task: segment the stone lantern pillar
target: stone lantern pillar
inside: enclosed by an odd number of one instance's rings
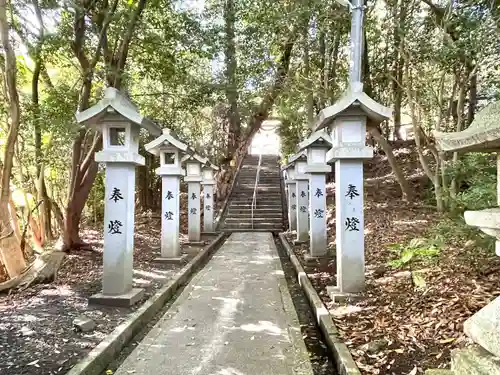
[[[306,150],[307,154],[307,164],[305,171],[310,177],[309,182],[310,234],[310,252],[309,256],[312,258],[323,257],[327,255],[327,230],[326,215],[327,211],[326,198],[326,174],[331,172],[331,166],[327,165],[326,160],[326,154],[332,145],[329,134],[322,130],[314,133],[307,139],[299,144],[299,150]]]
[[[308,240],[309,222],[308,193],[309,189],[309,175],[306,174],[307,158],[304,153],[295,160],[296,199],[297,227],[297,237],[295,243],[303,243]]]
[[[176,139],[170,129],[163,129],[163,134],[159,137],[145,146],[145,150],[160,157],[160,167],[156,169],[157,175],[161,176],[162,184],[162,190],[161,194],[162,200],[161,231],[161,256],[154,261],[165,263],[177,263],[181,262],[185,259],[186,255],[181,255],[181,249],[179,237],[180,227],[180,177],[185,175],[185,171],[181,167],[180,159],[189,147],[177,139]]]
[[[207,163],[203,168],[202,172],[203,180],[202,180],[204,196],[204,233],[211,233],[215,232],[214,225],[214,212],[215,208],[214,203],[214,186],[216,183],[214,177],[214,172],[220,169],[211,163]]]
[[[363,200],[363,160],[372,158],[373,154],[372,148],[365,145],[366,130],[367,122],[374,126],[387,119],[392,115],[392,110],[377,103],[362,91],[362,84],[358,83],[352,86],[337,103],[322,110],[315,120],[314,129],[319,130],[328,127],[333,148],[326,155],[326,162],[335,162],[336,234],[337,286],[328,288],[329,293],[334,301],[352,297],[363,290],[365,285],[364,264],[364,223]]]
[[[297,230],[297,218],[296,189],[295,170],[295,166],[293,162],[289,162],[283,169],[284,173],[286,177],[285,182],[287,189],[287,198],[288,214],[289,228],[292,232]]]
[[[188,185],[188,239],[191,244],[197,244],[201,243],[201,220],[200,205],[201,183],[203,179],[201,167],[208,162],[208,160],[199,156],[200,155],[192,154],[184,156],[182,160],[186,167],[186,175],[184,180]]]
[[[90,297],[90,302],[118,306],[129,306],[140,300],[144,294],[142,289],[132,288],[133,278],[135,185],[136,166],[145,164],[144,157],[138,154],[139,138],[139,132],[142,127],[157,136],[161,134],[161,130],[156,124],[140,115],[135,106],[122,94],[114,88],[107,88],[103,99],[92,107],[76,115],[77,121],[94,127],[103,133],[103,150],[95,154],[95,161],[104,164],[106,169],[105,186],[103,271],[102,292]]]

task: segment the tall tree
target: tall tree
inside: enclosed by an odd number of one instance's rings
[[[82,0],[80,6],[73,8],[74,20],[73,26],[74,36],[72,44],[72,50],[80,65],[83,83],[81,88],[78,109],[82,111],[88,108],[90,104],[93,83],[94,71],[103,53],[108,72],[106,78],[107,84],[119,89],[123,83],[124,70],[129,51],[130,44],[134,36],[134,32],[146,4],[146,0],[141,0],[136,4],[128,4],[122,15],[128,22],[118,32],[115,44],[112,47],[109,43],[108,29],[118,7],[118,0],[114,0],[111,4],[106,0],[101,5],[89,0]],[[62,236],[62,249],[78,248],[85,245],[80,236],[80,223],[83,211],[98,170],[97,164],[94,160],[94,156],[101,144],[101,136],[81,128],[77,133],[72,146],[72,160],[69,186],[68,191],[68,202],[65,209],[64,226]],[[98,31],[97,45],[91,57],[87,53],[92,41],[88,39],[88,31],[87,18],[93,19],[93,25]]]
[[[9,204],[10,202],[10,184],[13,165],[14,151],[18,136],[20,124],[20,108],[19,97],[17,89],[17,74],[16,57],[12,46],[10,42],[9,23],[7,16],[7,7],[6,0],[0,0],[0,37],[4,54],[2,70],[6,89],[5,95],[8,100],[8,105],[10,121],[1,170],[0,176],[1,180],[0,193],[0,256],[8,274],[11,278],[20,274],[26,266],[26,264],[22,250],[18,241],[15,235],[10,216]]]

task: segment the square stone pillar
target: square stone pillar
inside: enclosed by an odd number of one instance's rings
[[[162,176],[162,205],[161,228],[161,256],[154,261],[165,263],[180,263],[187,257],[181,254],[181,247],[179,238],[180,234],[180,180],[182,173],[174,174],[162,174],[162,168],[158,168],[157,173]],[[164,172],[166,172],[164,167]]]
[[[190,242],[200,242],[201,238],[201,224],[200,205],[200,201],[201,185],[199,181],[197,182],[188,182],[188,238]]]
[[[287,180],[286,183],[287,184],[288,208],[289,228],[292,232],[297,230],[297,214],[296,185],[296,180]]]
[[[296,243],[303,243],[308,240],[309,224],[309,218],[308,195],[308,186],[309,182],[308,178],[306,179],[302,179],[296,178],[296,197],[297,229],[297,234]]]
[[[133,269],[134,230],[135,196],[135,165],[118,163],[108,163],[106,167],[105,186],[104,235],[103,278],[102,283],[104,295],[124,295],[132,289]]]
[[[209,163],[203,167],[203,178],[202,185],[203,183],[204,203],[204,210],[203,223],[204,233],[215,233],[214,216],[215,207],[214,202],[214,187],[216,183],[214,176],[214,171],[219,168]]]
[[[323,257],[327,255],[327,228],[326,217],[327,213],[326,194],[326,180],[325,173],[310,173],[310,194],[309,198],[310,216],[310,251],[309,255],[314,258],[317,257]]]
[[[334,145],[327,155],[327,160],[335,161],[336,231],[337,277],[337,286],[327,288],[332,300],[337,301],[355,297],[356,293],[363,292],[365,285],[364,229],[363,186],[363,159],[372,159],[373,151],[371,147],[365,146],[366,116],[361,116],[340,117],[336,118],[333,125],[332,138]]]
[[[348,293],[357,293],[363,291],[365,283],[364,248],[364,221],[363,198],[363,160],[348,160],[336,160],[335,165],[336,187],[336,237],[337,259],[337,285],[340,291]]]
[[[140,165],[141,157],[136,154],[137,162],[115,162],[104,151],[95,155],[96,161],[106,163],[105,188],[104,228],[103,274],[102,279],[102,292],[90,297],[89,302],[99,304],[115,306],[130,306],[141,300],[145,290],[138,288],[133,288],[133,260],[135,224],[135,195],[136,165]]]
[[[214,209],[215,211],[213,194],[214,188],[214,184],[203,184],[204,198],[204,232],[209,233],[215,233],[214,220]]]

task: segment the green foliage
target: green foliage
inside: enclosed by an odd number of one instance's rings
[[[391,249],[398,255],[398,258],[389,262],[389,265],[394,268],[400,268],[409,265],[414,262],[428,260],[439,255],[442,244],[440,242],[423,238],[416,238],[411,240],[409,244],[407,245],[396,244],[389,247]]]
[[[496,206],[496,164],[495,155],[480,153],[471,153],[465,155],[456,163],[449,166],[446,171],[449,179],[456,179],[462,187],[457,195],[454,203],[460,212],[467,210],[477,210],[489,207]]]
[[[105,190],[105,179],[104,181],[105,174],[102,168],[98,173],[95,180],[94,184],[89,195],[85,212],[86,217],[88,222],[95,224],[102,222],[104,220]]]
[[[455,217],[447,216],[442,218],[439,222],[430,229],[427,234],[428,236],[448,245],[451,245],[463,248],[468,241],[473,241],[475,244],[475,250],[479,250],[481,249],[487,252],[491,252],[494,251],[494,238],[485,234],[479,230],[466,224],[462,216]]]

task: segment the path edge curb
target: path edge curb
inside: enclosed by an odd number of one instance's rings
[[[357,366],[346,344],[341,341],[338,330],[335,325],[326,307],[312,285],[305,271],[286,238],[284,233],[280,233],[279,237],[284,249],[294,268],[296,273],[298,282],[307,297],[310,306],[313,310],[315,319],[324,337],[329,350],[334,360],[339,375],[361,375],[361,372]]]
[[[102,341],[74,366],[65,375],[98,375],[117,357],[125,345],[142,329],[144,324],[156,315],[157,312],[166,304],[179,288],[185,284],[190,278],[208,259],[225,239],[227,234],[222,233],[176,274],[173,279],[160,289],[152,296],[125,321],[119,325]]]

